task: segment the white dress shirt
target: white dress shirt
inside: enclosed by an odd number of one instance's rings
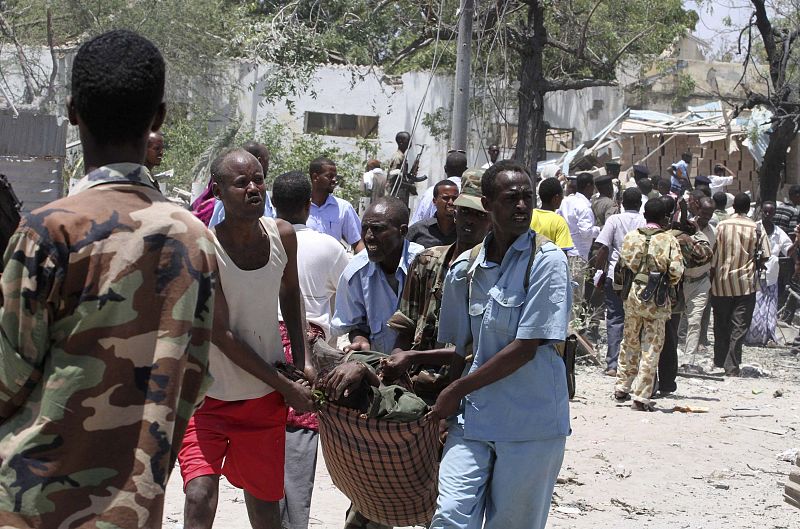
[[[591,208],[591,203],[589,199],[581,193],[576,193],[569,196],[564,199],[558,212],[565,218],[569,227],[571,236],[578,254],[587,261],[593,240],[599,235],[600,229],[595,223],[595,218]]]

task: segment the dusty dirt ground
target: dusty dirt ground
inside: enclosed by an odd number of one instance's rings
[[[772,529],[800,527],[800,512],[782,502],[782,484],[793,466],[789,452],[800,449],[800,360],[785,347],[744,349],[744,361],[770,372],[767,377],[726,379],[722,381],[679,377],[677,393],[657,401],[657,413],[632,412],[628,405],[619,405],[609,397],[614,381],[592,366],[578,366],[578,395],[571,405],[573,435],[568,439],[566,455],[552,504],[548,529],[633,528],[671,529],[756,528]],[[332,484],[319,451],[310,527],[317,529],[340,529],[349,502]],[[236,529],[249,527],[242,493],[223,481],[215,527]],[[176,467],[167,490],[164,525],[165,529],[182,528],[183,498],[180,475]],[[708,408],[706,413],[683,413],[672,410],[676,406]],[[782,327],[785,339],[790,340],[796,331]]]

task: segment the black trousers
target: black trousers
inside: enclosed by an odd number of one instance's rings
[[[670,319],[666,320],[665,327],[665,339],[659,359],[658,368],[658,387],[659,391],[673,393],[677,388],[676,380],[678,369],[678,356],[677,352],[679,339],[678,333],[682,314],[673,314]]]
[[[727,371],[738,368],[741,363],[743,341],[751,322],[755,304],[755,293],[742,296],[711,296],[711,301],[714,311],[714,365],[723,368]]]

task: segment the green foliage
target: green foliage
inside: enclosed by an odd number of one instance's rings
[[[449,108],[440,107],[431,113],[425,113],[422,119],[422,125],[427,128],[431,135],[438,140],[449,139],[450,135],[450,125],[451,113]]]
[[[176,172],[168,184],[187,191],[191,190],[192,178],[192,168],[199,157],[211,143],[212,139],[208,130],[208,115],[203,113],[196,113],[192,114],[177,112],[173,109],[167,116],[167,120],[162,130],[164,134],[165,149],[162,164],[155,171],[172,169]]]
[[[365,151],[365,155],[358,153],[346,152],[320,135],[297,133],[288,126],[275,121],[268,121],[262,123],[255,140],[267,145],[271,152],[269,173],[266,178],[269,188],[277,176],[283,173],[296,170],[307,174],[309,163],[317,157],[328,157],[336,163],[340,183],[334,193],[356,205],[361,195],[361,179],[365,169],[366,158],[374,157],[378,146],[370,140],[359,139],[359,146]],[[253,135],[241,134],[239,143],[249,140]]]

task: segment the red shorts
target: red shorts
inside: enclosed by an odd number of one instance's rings
[[[207,475],[224,475],[230,483],[263,501],[279,501],[284,495],[285,432],[287,411],[282,395],[276,391],[263,397],[240,401],[221,401],[208,396],[190,419],[178,457],[185,490],[188,483],[194,478]]]

